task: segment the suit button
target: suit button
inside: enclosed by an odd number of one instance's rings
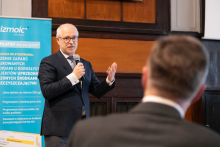
[[[81,105],[79,108],[80,109],[82,109]]]

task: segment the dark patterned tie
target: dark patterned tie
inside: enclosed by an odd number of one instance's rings
[[[73,56],[69,56],[68,59],[72,60],[70,61],[73,62],[74,60]]]
[[[74,59],[73,56],[69,56],[67,59],[71,60],[71,62],[73,65],[72,69],[74,69],[74,68],[76,64]]]
[[[73,68],[73,70],[76,64],[74,59],[73,56],[70,56],[67,58],[71,60],[71,64],[72,62],[74,64]],[[84,119],[86,113],[85,110],[85,106],[82,106],[82,113]],[[75,85],[79,88],[79,89],[81,93],[81,82],[80,82]]]

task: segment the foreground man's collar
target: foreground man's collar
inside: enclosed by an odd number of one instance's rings
[[[173,101],[170,100],[162,97],[151,95],[147,96],[145,96],[142,100],[143,103],[147,102],[151,102],[163,104],[173,107],[180,113],[182,119],[183,117],[184,119],[185,113],[181,106]]]

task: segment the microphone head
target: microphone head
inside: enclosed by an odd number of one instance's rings
[[[80,56],[77,54],[76,53],[73,57],[75,61],[80,61]]]

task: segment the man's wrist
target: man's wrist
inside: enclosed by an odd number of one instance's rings
[[[115,81],[115,76],[114,79],[111,81],[110,82],[107,76],[106,80],[107,84],[109,84],[110,87]]]
[[[69,79],[73,86],[79,82],[78,78],[77,77],[74,73],[72,73],[66,76],[68,79]]]

